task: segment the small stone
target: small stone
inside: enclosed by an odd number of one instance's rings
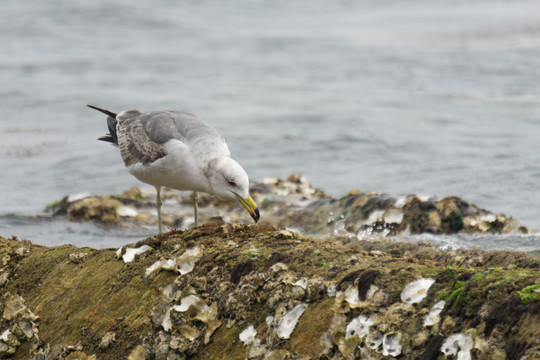
[[[394,325],[401,326],[404,322],[409,320],[413,309],[413,305],[405,303],[395,303],[390,306],[384,316],[384,323]],[[383,331],[383,329],[379,328],[379,330]]]
[[[305,291],[303,288],[296,286],[294,286],[291,290],[289,294],[289,297],[294,299],[301,300],[305,295]]]
[[[172,335],[169,344],[170,349],[178,350],[182,352],[186,351],[190,346],[190,342],[185,338],[182,336],[178,336]]]
[[[358,340],[354,338],[346,339],[342,337],[338,339],[338,349],[343,356],[343,357],[348,358],[352,353],[358,344]]]
[[[69,258],[70,262],[77,264],[86,261],[88,254],[89,253],[85,253],[82,252],[78,253],[73,253],[69,255]]]
[[[369,255],[376,257],[379,257],[384,255],[385,254],[381,251],[377,250],[373,250],[369,252]]]
[[[424,346],[427,341],[429,337],[429,335],[427,331],[423,331],[418,333],[413,337],[412,342],[413,346],[417,348],[420,348]]]
[[[283,230],[279,232],[277,237],[280,238],[293,238],[294,236],[292,232],[287,230]]]
[[[20,344],[20,343],[14,333],[13,335],[9,329],[3,332],[0,336],[0,340],[10,347],[12,347],[17,348]]]
[[[368,292],[367,297],[368,297],[370,301],[372,306],[379,307],[384,307],[386,308],[388,304],[389,304],[391,299],[391,295],[386,291],[382,289],[380,289],[373,285],[371,285],[370,289]]]
[[[145,348],[141,345],[139,345],[135,348],[134,348],[128,357],[128,360],[146,360],[147,358],[147,352]]]
[[[267,350],[266,346],[260,344],[260,340],[256,338],[256,340],[251,348],[250,348],[248,356],[249,359],[262,359],[265,354]]]
[[[20,314],[26,311],[26,306],[23,298],[16,294],[12,295],[11,293],[8,293],[4,296],[6,297],[5,302],[3,317],[6,320],[11,320],[15,318]]]
[[[441,224],[441,218],[438,212],[434,211],[430,212],[429,211],[428,220],[429,224],[428,225],[428,230],[430,230],[435,233],[436,233],[440,232]]]
[[[452,333],[454,332],[456,328],[456,324],[454,320],[449,316],[447,316],[444,320],[441,326],[441,330],[443,333],[444,334]]]
[[[30,320],[26,319],[22,319],[22,320],[15,324],[12,329],[14,333],[19,339],[24,340],[31,339],[34,334],[34,326],[32,322]]]
[[[112,343],[116,341],[116,334],[113,332],[107,332],[103,337],[100,342],[99,347],[103,349],[110,347]]]
[[[104,223],[112,223],[117,221],[119,216],[118,213],[118,209],[124,205],[121,202],[109,196],[91,196],[73,202],[69,204],[67,210],[68,216],[71,221],[87,221],[92,220]]]
[[[279,350],[274,350],[269,352],[266,356],[265,359],[268,360],[284,360],[288,358],[289,358],[290,354],[286,349],[277,349]]]
[[[16,249],[15,252],[16,255],[21,256],[25,254],[25,253],[29,251],[24,247],[20,247]]]
[[[134,200],[139,200],[143,198],[143,195],[141,191],[138,187],[134,186],[132,186],[129,190],[125,191],[122,195],[123,197]]]
[[[270,267],[270,269],[273,274],[277,274],[281,272],[286,271],[288,270],[288,266],[285,264],[281,262],[278,262]]]
[[[0,286],[2,286],[6,284],[8,280],[9,276],[8,272],[2,272],[4,273],[0,274]]]
[[[66,360],[96,360],[96,356],[94,355],[89,356],[84,353],[85,352],[80,351],[76,351],[69,354],[65,359]]]
[[[0,263],[1,261],[2,266],[6,266],[9,262],[11,259],[11,258],[8,254],[4,254],[0,259]]]
[[[210,342],[212,334],[222,325],[222,321],[215,319],[208,321],[207,325],[207,329],[204,336],[204,344],[208,344]]]
[[[199,330],[195,327],[194,327],[187,325],[182,325],[177,328],[179,333],[186,338],[191,341],[195,340],[201,335]]]
[[[17,349],[16,347],[11,347],[4,343],[5,342],[0,342],[0,356],[2,356],[2,358],[6,358],[4,357],[7,356],[11,355],[15,353]]]

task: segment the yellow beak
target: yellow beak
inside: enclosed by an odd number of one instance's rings
[[[255,222],[258,222],[260,215],[258,208],[256,204],[253,200],[249,194],[247,199],[246,199],[236,194],[235,194],[238,200],[242,205],[249,213],[252,218],[253,218]]]

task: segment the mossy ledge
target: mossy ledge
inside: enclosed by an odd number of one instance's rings
[[[150,249],[126,263],[117,249],[99,250],[69,246],[45,247],[13,238],[0,238],[1,290],[0,352],[2,358],[25,359],[322,359],[362,358],[446,359],[441,348],[449,336],[460,333],[472,341],[469,351],[473,359],[536,359],[540,351],[540,305],[538,294],[540,259],[530,254],[514,252],[469,250],[443,251],[425,243],[401,243],[393,241],[351,241],[346,237],[307,237],[266,226],[227,224],[211,224],[185,231],[174,231],[144,240],[128,247],[137,248],[147,245]],[[401,292],[410,283],[421,278],[436,280],[421,301],[411,304],[401,300]],[[424,325],[425,318],[435,303],[442,300],[446,302],[435,324]],[[400,342],[397,354],[374,342],[375,334]],[[300,308],[301,314],[290,335],[282,328],[292,310]],[[366,334],[351,324],[366,323]]]

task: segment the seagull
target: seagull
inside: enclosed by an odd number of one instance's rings
[[[153,111],[141,113],[137,110],[127,110],[118,114],[90,105],[86,105],[107,115],[108,134],[99,138],[99,140],[111,143],[119,148],[121,156],[128,171],[140,181],[154,186],[156,190],[156,205],[159,225],[158,234],[162,233],[161,201],[160,192],[162,187],[180,190],[189,190],[193,192],[194,206],[194,226],[198,227],[198,192],[205,192],[224,200],[237,199],[255,221],[259,220],[260,214],[257,206],[249,194],[249,182],[247,174],[241,166],[230,157],[230,152],[225,141],[212,126],[193,114],[179,111]]]

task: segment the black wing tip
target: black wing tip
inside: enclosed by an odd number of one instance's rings
[[[94,109],[103,113],[113,118],[114,119],[116,118],[117,114],[107,110],[91,105],[87,104],[87,107]]]
[[[115,144],[117,143],[113,137],[109,134],[102,136],[97,139],[98,140],[106,142],[109,142]]]

